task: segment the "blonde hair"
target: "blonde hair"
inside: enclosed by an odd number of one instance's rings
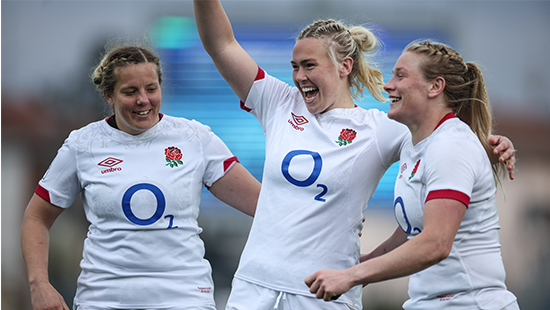
[[[481,70],[477,65],[471,62],[465,63],[459,53],[445,44],[428,40],[412,42],[405,48],[405,52],[411,52],[423,55],[420,62],[419,68],[425,79],[432,80],[438,77],[443,77],[446,83],[443,91],[448,107],[452,108],[454,114],[469,126],[479,139],[485,150],[492,164],[494,178],[498,180],[499,175],[506,170],[505,164],[500,162],[497,155],[493,154],[493,148],[488,141],[492,134],[492,110]]]
[[[371,30],[361,26],[357,26],[349,28],[345,26],[340,22],[331,19],[324,21],[317,21],[305,28],[298,36],[296,40],[311,38],[326,39],[328,44],[327,49],[328,55],[337,66],[346,58],[349,57],[353,60],[353,67],[348,79],[353,99],[359,99],[363,94],[365,86],[371,95],[377,100],[381,102],[385,102],[383,84],[383,73],[371,59],[379,50],[380,42]]]

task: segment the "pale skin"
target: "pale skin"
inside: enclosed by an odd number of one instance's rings
[[[407,234],[398,226],[392,236],[367,255],[362,255],[360,259],[361,263],[345,270],[337,270],[331,269],[321,270],[307,277],[304,282],[310,287],[310,292],[314,294],[317,298],[329,301],[336,298],[356,285],[363,285],[406,276],[416,273],[438,263],[449,255],[457,232],[468,206],[456,200],[450,199],[433,199],[425,203],[423,221],[423,231],[408,241]],[[445,80],[439,77],[432,81],[425,81],[415,66],[418,61],[418,54],[404,53],[395,64],[393,78],[384,86],[392,100],[391,109],[387,116],[406,124],[411,132],[413,144],[420,142],[431,134],[439,122],[451,109],[446,107],[443,91],[445,84]],[[513,151],[507,150],[501,156],[501,160],[511,159],[511,164],[510,178],[513,179]],[[491,139],[503,139],[495,136]]]
[[[56,220],[65,210],[48,202],[34,193],[26,209],[21,230],[21,244],[23,256],[26,264],[30,288],[32,305],[34,310],[69,310],[62,296],[50,283],[48,273],[49,231]],[[157,123],[161,100],[157,74],[150,64],[143,64],[131,65],[118,70],[118,82],[113,93],[106,95],[107,100],[114,108],[119,129],[129,134],[135,135],[145,131]],[[217,198],[247,215],[254,216],[261,185],[240,163],[236,164],[222,177],[211,185],[210,190]],[[139,115],[134,111],[140,111]]]

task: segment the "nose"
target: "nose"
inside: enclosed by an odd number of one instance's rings
[[[394,79],[393,77],[383,86],[385,87],[383,87],[386,92],[390,92],[389,91],[394,89],[393,81]]]
[[[295,74],[295,79],[300,82],[308,79],[304,69],[300,67],[299,67]]]
[[[143,88],[142,90],[139,90],[139,91],[136,102],[139,105],[145,105],[149,103],[149,100],[146,92]]]

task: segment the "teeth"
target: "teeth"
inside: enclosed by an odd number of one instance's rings
[[[136,114],[141,115],[147,115],[149,112],[149,110],[146,111],[136,112]]]
[[[318,88],[312,87],[306,87],[302,88],[303,93],[304,92],[308,92],[316,90]]]
[[[395,97],[391,97],[389,98],[392,102],[396,102],[400,100],[400,98]]]

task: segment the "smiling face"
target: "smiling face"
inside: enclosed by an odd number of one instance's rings
[[[422,56],[412,52],[405,52],[399,58],[394,67],[392,78],[385,84],[384,88],[387,92],[391,101],[388,117],[404,124],[409,125],[421,122],[423,117],[428,111],[430,107],[428,103],[431,83],[425,80],[419,68],[419,64]]]
[[[105,94],[107,101],[114,108],[116,119],[116,123],[120,130],[133,135],[139,134],[149,129],[159,121],[159,113],[161,105],[161,92],[157,70],[157,65],[149,62],[145,63],[132,64],[116,69],[117,82],[112,93],[113,94]]]
[[[335,65],[328,55],[327,48],[320,39],[314,38],[306,38],[297,41],[293,50],[293,56],[291,62],[293,69],[293,80],[303,97],[308,110],[313,114],[320,114],[335,108],[349,108],[355,106],[350,96],[350,88],[347,76],[349,74],[348,69]]]

